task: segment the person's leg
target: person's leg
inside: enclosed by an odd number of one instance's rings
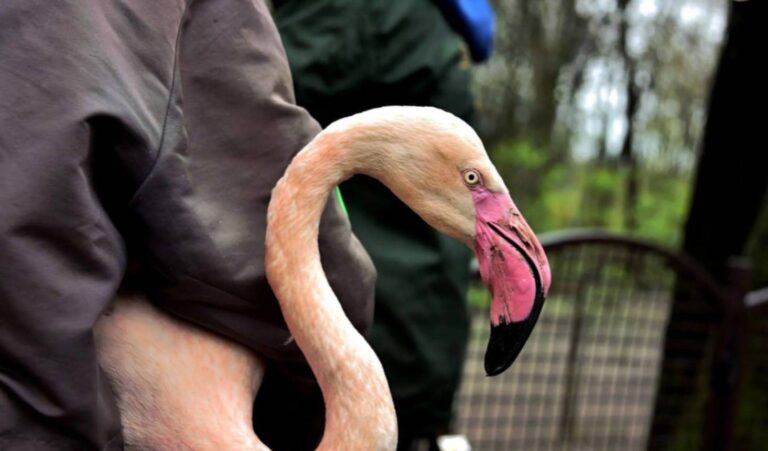
[[[100,314],[113,298],[125,270],[125,249],[113,217],[120,215],[120,203],[142,180],[159,142],[173,64],[174,41],[183,12],[184,3],[132,2],[130,6],[116,2],[75,0],[51,2],[23,0],[0,1],[0,239],[0,450],[122,449],[119,417],[109,386],[97,364],[92,329]]]

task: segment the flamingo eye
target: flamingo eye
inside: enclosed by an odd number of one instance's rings
[[[471,169],[464,171],[463,176],[464,182],[470,187],[475,187],[481,182],[481,178],[479,173],[476,170]]]

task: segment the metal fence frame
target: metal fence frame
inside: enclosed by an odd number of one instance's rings
[[[705,448],[711,450],[736,450],[735,426],[739,403],[738,397],[742,376],[741,368],[746,358],[745,354],[749,337],[748,317],[758,314],[768,313],[768,288],[750,292],[750,270],[743,260],[735,259],[729,264],[729,276],[727,285],[720,284],[697,262],[681,253],[670,250],[651,241],[624,236],[598,230],[569,230],[541,235],[540,241],[548,253],[554,253],[570,246],[601,245],[618,246],[641,253],[659,256],[678,274],[684,274],[706,290],[708,298],[714,302],[719,314],[719,331],[712,363],[710,367],[712,383],[701,436]],[[578,346],[579,338],[571,336],[570,347]],[[573,416],[563,414],[560,421],[565,421]],[[571,333],[578,334],[580,329],[576,325]],[[576,352],[571,348],[570,356],[575,359]],[[563,424],[561,430],[568,431],[568,424]],[[553,274],[553,283],[557,283],[557,274]],[[574,387],[565,386],[565,390],[573,390]],[[562,409],[570,409],[565,403]]]

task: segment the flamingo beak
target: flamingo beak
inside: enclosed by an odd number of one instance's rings
[[[491,332],[485,356],[485,368],[487,375],[494,376],[504,372],[515,360],[531,333],[540,313],[551,282],[551,275],[548,262],[541,245],[507,193],[493,193],[484,188],[473,191],[476,215],[476,239],[475,248],[482,278],[492,295],[490,314]]]

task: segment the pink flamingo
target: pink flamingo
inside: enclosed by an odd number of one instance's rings
[[[382,367],[374,352],[346,318],[322,270],[317,242],[320,216],[331,189],[357,172],[377,178],[434,227],[476,249],[481,274],[492,293],[491,334],[484,362],[488,375],[498,375],[512,364],[534,326],[550,283],[550,270],[542,247],[512,201],[505,186],[474,131],[459,118],[437,109],[421,107],[384,107],[346,118],[329,126],[298,153],[274,189],[268,212],[265,262],[268,279],[280,303],[288,327],[308,361],[320,385],[326,405],[326,426],[319,450],[395,449],[397,432],[395,412]],[[140,449],[209,450],[267,449],[251,430],[251,407],[263,374],[263,363],[258,357],[238,345],[163,314],[138,297],[120,296],[110,314],[104,316],[96,330],[101,362],[116,387],[127,444]]]

